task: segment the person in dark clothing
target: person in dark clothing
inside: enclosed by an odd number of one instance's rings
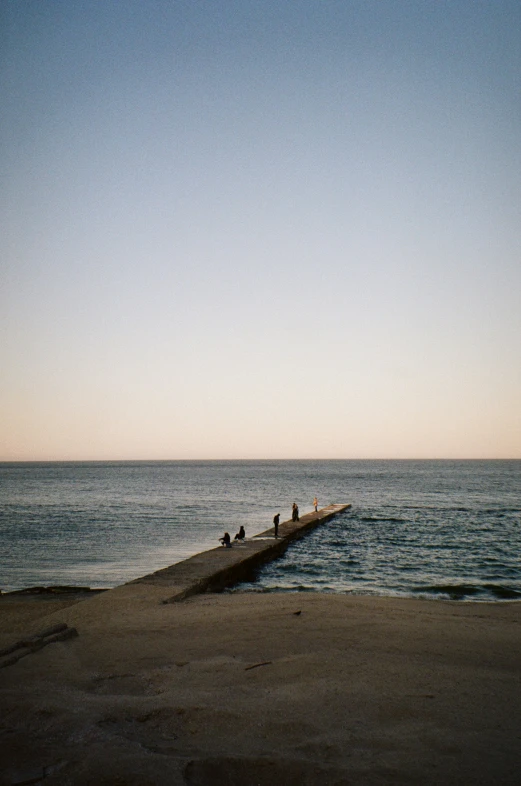
[[[223,546],[230,548],[232,547],[230,536],[228,532],[225,532],[223,537],[219,539]]]
[[[245,539],[245,530],[243,526],[244,525],[241,525],[239,531],[235,536],[235,540],[241,541]]]
[[[280,513],[279,513],[274,516],[274,517],[273,521],[275,534],[275,538],[278,538],[278,530],[280,517]]]
[[[299,521],[299,510],[297,505],[294,501],[292,508],[292,521],[294,522]]]

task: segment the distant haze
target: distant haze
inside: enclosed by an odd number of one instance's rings
[[[115,1],[4,0],[0,13],[0,293],[0,460],[87,459],[521,457],[521,4],[516,0],[322,0]]]

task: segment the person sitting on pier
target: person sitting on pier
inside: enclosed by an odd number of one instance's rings
[[[225,532],[223,537],[219,539],[223,546],[230,548],[232,547],[231,540],[230,536],[228,532]]]
[[[243,526],[244,525],[241,525],[238,533],[236,534],[234,539],[239,541],[243,541],[245,538],[245,530]]]

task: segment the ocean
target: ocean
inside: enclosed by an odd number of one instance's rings
[[[251,591],[312,591],[489,601],[521,599],[521,460],[468,461],[357,460],[243,461],[69,462],[0,463],[0,589],[5,592],[36,586],[65,586],[113,587],[216,546],[225,529],[233,536],[242,523],[250,537],[272,526],[273,514],[281,512],[281,521],[290,518],[292,502],[296,501],[302,514],[311,511],[313,497],[317,494],[320,508],[332,503],[351,503],[352,508],[290,546],[285,555],[261,569],[255,581],[238,588]]]

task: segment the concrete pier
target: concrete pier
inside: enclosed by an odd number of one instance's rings
[[[164,589],[163,603],[176,602],[193,595],[207,591],[217,591],[252,578],[259,566],[283,554],[290,544],[321,524],[325,523],[336,515],[351,507],[350,504],[335,504],[302,516],[298,522],[286,521],[279,525],[278,538],[274,538],[274,529],[271,528],[241,543],[234,541],[232,548],[220,547],[203,552],[167,568],[158,571],[128,583],[125,587],[147,586]]]
[[[273,527],[229,548],[220,546],[138,579],[92,596],[78,603],[49,615],[48,622],[65,623],[80,633],[91,626],[97,626],[102,618],[105,626],[112,624],[119,628],[124,627],[134,628],[142,615],[147,615],[152,607],[158,604],[170,604],[207,591],[218,591],[243,581],[251,580],[260,566],[283,554],[291,543],[350,507],[350,504],[329,506],[302,516],[298,522],[286,521],[279,525],[279,537],[275,540]]]

